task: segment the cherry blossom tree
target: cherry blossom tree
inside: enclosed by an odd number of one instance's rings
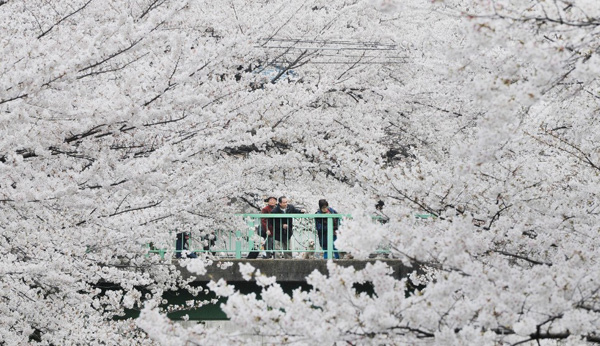
[[[515,344],[542,339],[597,342],[598,280],[595,236],[598,231],[597,65],[598,9],[593,1],[326,1],[229,1],[225,2],[159,1],[32,1],[0,0],[0,123],[4,135],[0,140],[0,195],[3,257],[0,275],[0,340],[8,345],[35,341],[58,344],[90,342],[165,344],[247,342],[247,335],[261,335],[270,342],[380,344],[431,342],[442,344]],[[382,242],[390,243],[393,255],[426,272],[398,282],[380,262],[361,271],[329,264],[329,276],[313,273],[307,280],[314,289],[286,296],[276,282],[245,266],[242,270],[262,287],[261,299],[239,293],[223,282],[211,283],[210,289],[229,298],[223,307],[240,331],[230,336],[200,325],[187,329],[169,322],[159,308],[164,291],[182,289],[198,292],[181,278],[174,262],[147,255],[146,243],[167,246],[173,242],[175,230],[237,229],[242,223],[233,213],[259,208],[261,196],[284,193],[311,210],[320,197],[355,217],[342,225],[338,245],[361,259]],[[389,223],[375,225],[370,218],[377,200],[385,200]],[[115,319],[127,310],[145,306],[138,321]],[[372,283],[374,294],[358,293],[354,284]],[[203,261],[187,261],[190,270],[203,271]],[[415,211],[436,215],[425,221],[413,218]],[[407,289],[421,283],[423,290]]]

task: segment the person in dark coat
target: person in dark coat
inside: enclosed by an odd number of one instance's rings
[[[274,239],[281,242],[282,250],[290,250],[289,241],[293,234],[293,218],[273,218],[274,228]],[[278,205],[273,209],[271,213],[276,214],[293,214],[306,213],[306,210],[297,208],[290,204],[285,196],[281,196],[278,200]],[[291,252],[284,252],[284,258],[292,258]]]
[[[382,200],[379,200],[375,206],[376,210],[376,218],[379,223],[384,224],[388,222],[389,221],[389,217],[383,213],[383,208],[385,204]]]
[[[327,259],[328,239],[328,218],[315,218],[315,224],[319,241],[321,248],[325,251],[324,258]],[[338,214],[333,208],[329,207],[328,203],[324,198],[318,201],[319,209],[315,214]],[[337,230],[339,226],[339,218],[333,218],[333,241],[337,240]],[[333,244],[333,253],[335,260],[340,258],[338,251]]]
[[[189,244],[190,232],[180,232],[176,234],[176,258],[197,258],[197,254],[194,252],[189,252]]]

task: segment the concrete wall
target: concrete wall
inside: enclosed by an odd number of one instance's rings
[[[242,276],[239,270],[239,263],[249,263],[264,274],[268,276],[275,276],[278,282],[304,282],[306,277],[315,270],[327,275],[327,261],[319,259],[230,259],[228,260],[218,260],[211,266],[207,267],[208,271],[205,275],[200,276],[191,274],[186,268],[182,267],[180,269],[184,278],[188,278],[192,276],[196,276],[195,282],[204,282],[212,280],[216,281],[221,278],[229,282],[238,282],[245,281]],[[367,260],[346,259],[342,260],[334,260],[335,264],[346,267],[351,266],[358,270],[364,269],[367,263],[373,263],[376,261],[386,262],[393,270],[394,276],[398,279],[406,277],[414,270],[410,267],[404,266],[400,260],[394,259],[369,259]],[[222,270],[218,264],[225,262],[230,262],[234,264]]]

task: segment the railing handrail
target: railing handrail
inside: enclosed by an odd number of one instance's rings
[[[296,214],[288,213],[290,214],[278,213],[260,213],[256,214],[233,214],[236,216],[248,217],[257,218],[284,218],[282,217],[291,218],[345,218],[343,217],[349,218],[353,217],[349,214],[326,214],[328,213],[320,214]]]
[[[248,217],[259,218],[282,218],[282,214],[290,218],[353,218],[351,214],[331,214],[327,213],[321,214],[307,214],[309,213],[302,214],[298,214],[288,213],[290,214],[278,213],[244,213],[240,214],[233,214],[236,216]],[[430,218],[437,218],[437,215],[433,214],[414,214],[415,218],[425,219]],[[371,218],[385,218],[379,215],[375,215]]]
[[[237,216],[241,216],[245,218],[249,218],[262,219],[266,218],[283,219],[327,219],[326,229],[327,245],[327,249],[323,249],[327,254],[327,258],[333,259],[334,245],[333,246],[334,238],[334,225],[333,218],[340,219],[346,217],[351,219],[351,214],[332,214],[328,213],[316,214],[297,214],[289,213],[291,214],[283,213],[253,213],[251,214],[236,214]]]

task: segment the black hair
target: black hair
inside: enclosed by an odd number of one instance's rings
[[[329,206],[328,202],[324,199],[321,199],[318,201],[319,209],[322,209],[323,207],[327,207]]]
[[[282,196],[278,198],[278,203],[281,203],[283,199],[287,199],[287,197],[286,196]]]

